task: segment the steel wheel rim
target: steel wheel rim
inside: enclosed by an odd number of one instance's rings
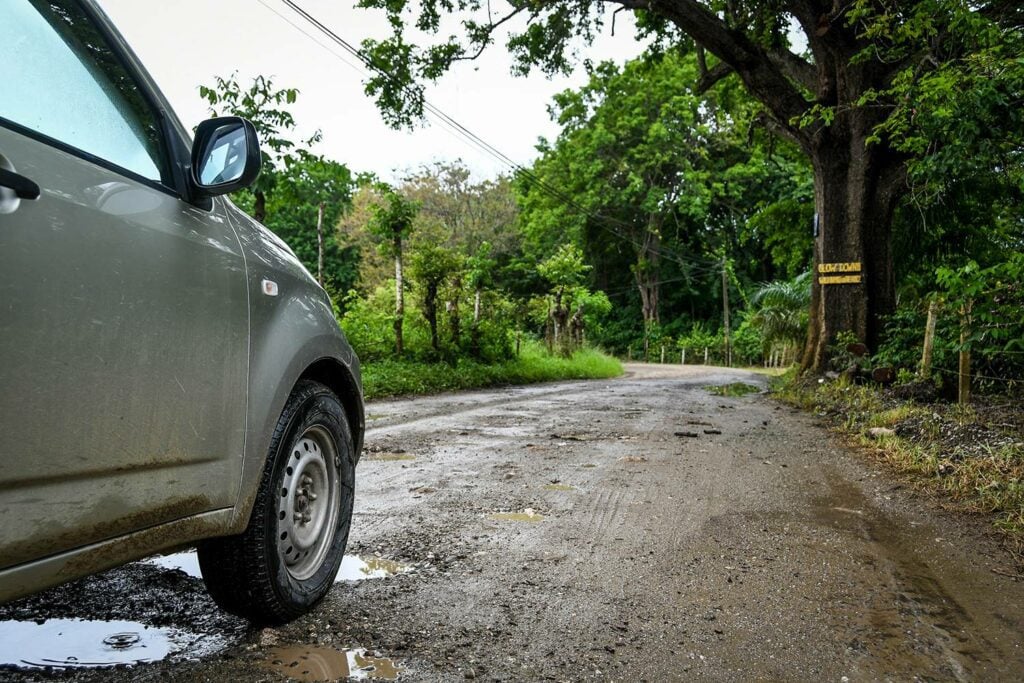
[[[329,551],[333,541],[339,514],[340,485],[337,468],[337,449],[333,438],[322,426],[310,426],[295,440],[289,452],[281,488],[278,511],[278,550],[288,572],[297,580],[308,579],[318,571]]]

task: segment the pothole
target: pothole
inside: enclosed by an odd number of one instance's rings
[[[399,562],[377,557],[362,557],[355,555],[345,555],[335,581],[360,581],[370,579],[387,578],[396,575],[411,572],[412,568]]]
[[[363,680],[396,680],[402,670],[392,660],[368,655],[365,650],[339,650],[322,647],[300,646],[286,646],[271,649],[267,652],[264,666],[291,679],[307,682],[312,681],[335,681],[340,679]]]
[[[489,519],[500,521],[508,521],[517,522],[536,523],[541,521],[545,518],[532,509],[528,508],[520,512],[503,512],[493,513],[489,515]]]
[[[151,627],[138,622],[71,619],[50,619],[43,622],[11,620],[0,622],[0,665],[31,669],[51,668],[62,669],[109,667],[121,665],[134,665],[159,661],[171,656],[193,658],[209,655],[225,647],[227,643],[224,638],[210,634],[199,634],[179,629]]]
[[[708,392],[714,395],[728,397],[740,397],[752,393],[757,393],[761,392],[761,388],[753,385],[741,382],[735,382],[730,384],[720,385],[713,385],[705,387]]]

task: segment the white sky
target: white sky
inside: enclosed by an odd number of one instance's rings
[[[357,171],[371,171],[393,181],[404,170],[434,161],[461,158],[479,177],[492,177],[508,168],[435,124],[399,133],[384,125],[373,103],[363,92],[363,75],[319,46],[268,8],[272,8],[355,65],[355,61],[277,0],[184,0],[156,2],[133,0],[98,0],[162,88],[185,125],[190,128],[208,116],[208,110],[197,89],[200,84],[212,85],[214,75],[228,76],[235,70],[244,86],[256,75],[272,76],[276,87],[295,87],[301,91],[297,103],[290,108],[298,124],[300,136],[321,129],[324,141],[315,150]],[[520,164],[528,164],[536,155],[534,147],[539,136],[554,138],[558,127],[549,120],[546,108],[553,94],[586,82],[581,67],[569,78],[546,79],[540,72],[520,79],[509,75],[510,60],[500,40],[477,61],[461,63],[427,92],[427,100]],[[301,7],[357,47],[365,37],[383,37],[384,21],[366,10],[353,9],[346,0],[300,0]],[[595,62],[611,58],[620,63],[640,53],[640,44],[635,40],[631,18],[623,12],[618,16],[615,37],[610,36],[610,23],[595,44],[581,53]],[[496,16],[507,5],[495,3]]]

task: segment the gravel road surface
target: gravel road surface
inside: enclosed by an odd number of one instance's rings
[[[369,404],[367,449],[358,468],[357,500],[346,577],[314,613],[283,628],[256,630],[215,610],[184,555],[131,565],[0,608],[0,661],[50,665],[50,669],[0,669],[0,680],[226,681],[341,678],[352,677],[416,681],[737,680],[875,681],[880,680],[1021,680],[1024,676],[1024,585],[1008,576],[1010,563],[983,521],[948,514],[827,434],[814,420],[759,393],[727,399],[707,391],[708,385],[743,382],[764,388],[763,376],[716,368],[630,365],[621,380],[552,384]],[[130,668],[85,669],[65,664],[132,662],[140,659],[163,660]]]

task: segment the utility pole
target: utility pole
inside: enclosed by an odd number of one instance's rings
[[[723,257],[722,264],[722,290],[723,312],[723,326],[726,364],[731,367],[732,362],[731,347],[730,316],[728,292],[728,261]]]

